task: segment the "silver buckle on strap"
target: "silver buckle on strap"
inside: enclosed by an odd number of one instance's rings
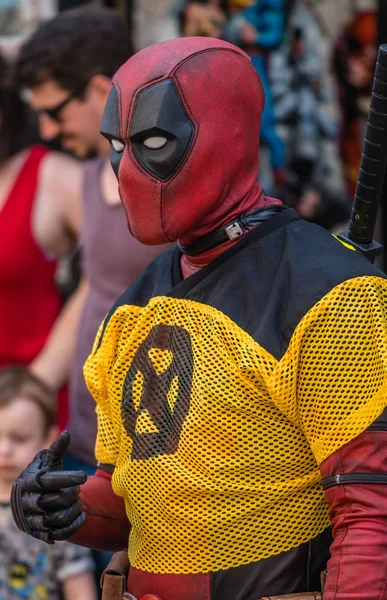
[[[226,227],[225,228],[226,233],[229,239],[230,240],[234,240],[241,236],[243,234],[243,230],[241,226],[238,222],[233,222],[235,223],[232,223]]]

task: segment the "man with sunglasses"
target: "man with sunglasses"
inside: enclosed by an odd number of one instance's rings
[[[98,131],[106,99],[111,87],[111,78],[119,66],[126,61],[132,53],[132,46],[130,37],[124,21],[119,15],[106,9],[89,6],[61,13],[55,18],[41,26],[21,48],[16,66],[16,81],[38,116],[41,136],[45,141],[58,139],[62,147],[82,159],[108,153],[108,144]]]
[[[63,118],[62,113],[66,106],[75,98],[80,98],[84,93],[90,80],[86,80],[88,81],[83,83],[73,91],[68,93],[66,97],[60,102],[54,106],[49,108],[39,108],[35,109],[35,113],[38,118],[40,118],[45,115],[46,115],[57,123],[61,123]],[[33,94],[28,94],[28,90],[26,90],[26,95],[27,99],[32,103],[34,96]]]

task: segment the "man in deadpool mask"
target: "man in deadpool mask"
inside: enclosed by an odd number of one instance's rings
[[[100,130],[111,142],[111,157],[131,233],[146,245],[178,240],[176,247],[158,257],[121,297],[104,320],[84,372],[88,386],[96,401],[99,427],[96,447],[97,475],[87,478],[82,472],[63,472],[61,459],[70,441],[66,432],[47,450],[39,454],[14,484],[12,499],[14,519],[22,530],[49,543],[64,539],[96,549],[115,550],[127,548],[130,564],[128,591],[134,598],[173,600],[254,600],[268,596],[317,592],[330,555],[323,600],[376,600],[385,596],[387,490],[386,343],[386,277],[355,250],[343,245],[322,228],[301,220],[295,211],[264,195],[258,180],[260,119],[264,103],[262,86],[249,58],[238,48],[219,40],[199,37],[173,40],[144,49],[123,65],[114,78]]]

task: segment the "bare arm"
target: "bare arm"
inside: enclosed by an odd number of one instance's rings
[[[65,600],[97,600],[97,594],[96,587],[92,571],[90,570],[66,579],[63,583],[63,592]]]
[[[85,301],[88,291],[88,281],[83,277],[78,288],[67,302],[56,321],[44,346],[39,354],[30,365],[30,370],[57,391],[64,384],[67,379],[69,374],[74,353],[77,333],[80,319]]]
[[[36,204],[33,219],[33,231],[36,241],[43,251],[54,254],[59,260],[73,247],[80,232],[82,212],[82,195],[83,169],[82,165],[73,159],[63,154],[52,152],[46,156],[42,165],[39,178]],[[42,350],[30,365],[31,370],[53,388],[57,390],[63,385],[68,377],[74,352],[77,331],[80,319],[88,289],[87,281],[83,278],[74,294],[67,302],[56,321]]]
[[[36,241],[43,251],[52,254],[58,259],[63,257],[74,247],[76,240],[79,236],[82,216],[82,199],[83,167],[79,162],[63,154],[52,152],[45,157],[40,170],[36,200],[33,218],[33,231]]]

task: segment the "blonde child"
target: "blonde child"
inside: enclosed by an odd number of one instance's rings
[[[38,451],[49,446],[54,439],[58,437],[58,428],[55,424],[55,403],[51,391],[38,379],[21,366],[0,368],[0,596],[1,600],[14,600],[22,598],[29,600],[96,600],[97,594],[93,574],[93,564],[89,551],[68,542],[61,542],[50,546],[21,532],[14,523],[9,503],[12,484],[19,474],[29,463]]]

